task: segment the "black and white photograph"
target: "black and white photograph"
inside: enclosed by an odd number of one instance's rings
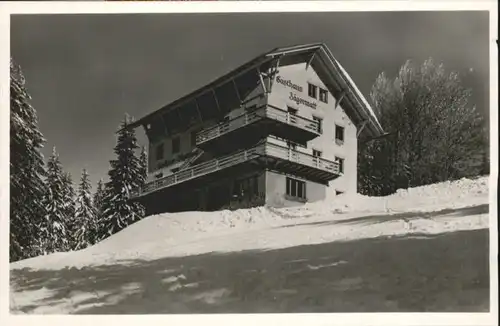
[[[479,10],[411,10],[347,10],[260,12],[242,9],[232,12],[85,12],[85,5],[67,12],[1,13],[9,19],[3,66],[8,59],[11,67],[2,70],[2,117],[11,117],[2,129],[3,166],[2,197],[2,234],[6,239],[4,276],[9,289],[2,289],[11,317],[22,315],[325,314],[335,321],[334,313],[476,313],[497,317],[496,287],[497,257],[496,226],[497,145],[497,84],[492,84],[491,62],[497,34],[490,26],[497,13],[478,1]],[[470,325],[490,325],[480,318]]]

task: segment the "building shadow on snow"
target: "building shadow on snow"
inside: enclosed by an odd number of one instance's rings
[[[399,220],[404,220],[408,221],[414,219],[430,219],[436,217],[448,217],[453,216],[457,218],[467,216],[483,214],[489,214],[489,204],[484,204],[480,205],[461,208],[444,209],[438,211],[426,212],[410,212],[372,215],[340,220],[298,223],[291,225],[287,225],[276,227],[277,228],[287,228],[301,226],[313,226],[332,225],[336,224],[340,225],[344,224],[362,224],[366,225],[382,223]]]
[[[464,231],[427,236],[386,237],[294,247],[276,250],[255,250],[227,253],[213,253],[194,256],[165,258],[151,261],[133,260],[110,266],[96,266],[79,269],[69,268],[55,271],[11,270],[11,288],[21,295],[31,291],[45,293],[44,297],[24,305],[11,300],[11,309],[27,313],[38,313],[41,306],[56,312],[59,307],[76,314],[156,314],[179,313],[275,313],[308,312],[481,312],[489,310],[489,277],[488,230]]]

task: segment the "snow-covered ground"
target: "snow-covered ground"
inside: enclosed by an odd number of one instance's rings
[[[274,209],[265,207],[232,211],[208,212],[188,212],[150,216],[92,247],[76,252],[54,254],[22,261],[11,264],[11,269],[28,268],[58,269],[66,267],[80,267],[94,265],[113,264],[120,260],[141,259],[154,259],[167,256],[183,256],[215,251],[236,251],[250,249],[273,249],[308,244],[412,233],[438,233],[452,231],[484,228],[488,227],[488,212],[455,218],[454,210],[488,203],[488,177],[482,177],[474,180],[467,179],[402,190],[393,195],[385,197],[369,197],[360,195],[329,197],[325,201],[289,208]],[[355,223],[320,224],[329,221],[345,221],[369,215],[383,215],[395,216],[382,223]],[[447,210],[437,219],[429,218],[423,213],[436,212]],[[399,213],[415,213],[410,219],[398,218]],[[287,225],[303,225],[295,228],[278,228]],[[321,226],[312,228],[311,224]]]
[[[67,268],[89,268],[124,264],[131,261],[153,261],[169,257],[183,257],[215,252],[233,252],[245,250],[267,250],[315,244],[374,238],[382,236],[398,236],[412,234],[439,234],[464,230],[488,229],[489,177],[481,177],[473,180],[465,179],[404,190],[388,197],[344,196],[329,196],[327,200],[296,207],[277,209],[263,207],[233,211],[209,212],[189,212],[151,216],[135,224],[94,246],[77,252],[59,253],[12,263],[11,271],[27,268],[34,270],[61,270]],[[16,287],[21,281],[11,277],[11,308],[33,305],[49,295],[49,290],[45,287],[29,290]],[[59,304],[43,305],[34,311],[39,313],[66,312],[74,311],[64,297]],[[84,302],[87,295],[96,295],[83,292],[74,294],[71,299]],[[132,279],[127,286],[133,287]]]

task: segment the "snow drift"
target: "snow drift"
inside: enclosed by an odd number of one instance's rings
[[[11,270],[27,267],[37,269],[58,269],[66,267],[79,267],[95,265],[114,264],[121,260],[140,259],[149,260],[163,257],[191,255],[215,251],[234,251],[250,249],[270,249],[317,243],[413,233],[439,233],[460,230],[488,228],[488,176],[474,179],[463,179],[452,182],[446,182],[399,191],[392,195],[384,197],[368,197],[357,194],[353,196],[328,194],[326,200],[295,207],[278,209],[267,207],[262,207],[232,211],[167,213],[148,217],[134,224],[96,245],[80,251],[54,254],[11,263]],[[480,207],[474,211],[457,214],[458,210],[469,207]]]

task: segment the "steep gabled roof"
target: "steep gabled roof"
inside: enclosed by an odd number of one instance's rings
[[[338,76],[352,96],[353,96],[354,104],[360,112],[372,125],[378,134],[383,134],[383,129],[373,109],[347,72],[333,55],[327,46],[323,43],[311,44],[299,45],[281,48],[277,48],[267,53],[267,56],[276,56],[304,52],[311,52],[320,57],[329,71],[331,76]]]
[[[360,118],[368,123],[368,127],[372,136],[378,136],[383,135],[384,131],[374,111],[366,99],[357,87],[347,72],[333,55],[326,45],[321,43],[308,44],[276,48],[259,56],[204,86],[147,115],[128,126],[133,128],[146,123],[154,116],[160,112],[165,112],[181,105],[224,83],[234,76],[246,70],[260,66],[265,63],[273,61],[277,57],[298,54],[308,54],[313,55],[314,60],[321,62],[323,69],[327,69],[327,75],[329,80],[324,81],[327,87],[334,87],[338,85],[345,91],[354,110]]]

